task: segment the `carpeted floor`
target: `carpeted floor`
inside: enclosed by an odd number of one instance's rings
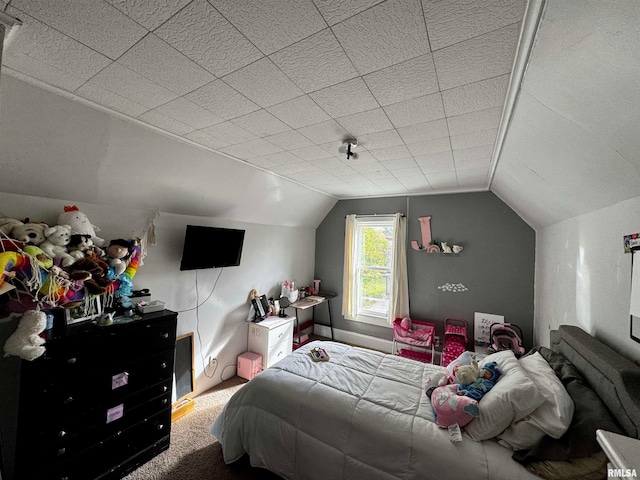
[[[210,433],[210,427],[229,399],[246,381],[238,377],[233,377],[195,398],[195,409],[172,425],[170,448],[124,478],[124,480],[246,480],[251,479],[280,480],[280,477],[266,470],[251,467],[246,457],[230,465],[224,463],[220,444]]]

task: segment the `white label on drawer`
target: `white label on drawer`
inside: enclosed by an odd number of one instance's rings
[[[119,419],[123,417],[124,409],[124,404],[120,404],[107,410],[106,424],[111,422]]]
[[[111,385],[112,390],[122,387],[128,384],[128,379],[129,375],[128,372],[123,372],[112,376],[112,387]]]

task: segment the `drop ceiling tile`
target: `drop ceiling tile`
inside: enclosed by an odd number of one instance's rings
[[[180,97],[156,108],[157,111],[195,128],[200,129],[223,122],[224,119],[185,98]]]
[[[446,90],[466,84],[510,73],[514,59],[520,27],[519,23],[509,26],[451,46],[438,51],[434,52],[433,57],[438,74],[439,85],[442,90]]]
[[[351,166],[354,170],[360,173],[365,173],[369,174],[375,172],[387,172],[386,168],[381,163],[376,161],[364,163],[360,163],[360,159],[354,161],[354,162]]]
[[[450,141],[449,137],[444,137],[442,138],[431,139],[419,142],[408,144],[407,147],[413,156],[424,155],[433,154],[431,153],[450,152],[451,150]]]
[[[187,134],[186,133],[185,137],[197,143],[209,148],[216,150],[226,147],[231,144],[217,137],[211,135],[201,130],[198,130]]]
[[[270,54],[326,28],[324,20],[313,4],[311,0],[258,2],[253,0],[209,0],[219,12],[233,24],[266,55]]]
[[[326,158],[322,158],[315,160],[310,161],[310,163],[319,168],[325,170],[329,170],[335,175],[338,171],[349,172],[352,174],[356,172],[352,168],[347,166],[340,160],[336,158],[328,157]]]
[[[246,160],[251,164],[261,168],[269,170],[278,165],[275,161],[265,156],[261,157],[256,157]]]
[[[358,137],[359,145],[368,149],[374,149],[398,146],[404,143],[397,130],[393,129],[391,130],[387,130],[365,135],[362,135]]]
[[[415,157],[416,162],[423,172],[425,174],[445,172],[455,172],[455,166],[453,157],[451,152],[442,152],[437,154],[432,154]]]
[[[268,155],[282,152],[282,149],[272,144],[261,138],[259,138],[240,144],[244,149],[250,152],[256,156]]]
[[[304,95],[282,103],[267,108],[267,110],[285,123],[291,127],[296,129],[323,122],[330,119],[329,115],[325,112],[308,96]]]
[[[384,106],[434,93],[439,90],[432,54],[426,54],[366,75],[363,78],[380,105]]]
[[[487,187],[489,170],[488,168],[470,168],[472,169],[460,170],[457,173],[458,183],[460,187],[470,187],[485,188]]]
[[[329,120],[324,122],[297,129],[299,132],[316,144],[321,144],[333,141],[335,141],[339,148],[343,138],[349,133],[335,120]]]
[[[157,37],[150,33],[123,55],[117,62],[180,95],[186,94],[214,80],[215,76],[210,73]]]
[[[107,90],[97,85],[87,82],[75,91],[77,95],[95,103],[126,115],[133,117],[137,117],[150,109],[150,107],[140,104],[130,99],[113,92]]]
[[[294,83],[267,58],[266,57],[240,69],[222,78],[225,82],[262,107],[268,107],[291,99],[304,94]]]
[[[443,190],[454,189],[458,187],[457,177],[455,173],[450,173],[433,173],[425,174],[427,180],[431,186],[435,190]]]
[[[294,130],[289,130],[265,137],[265,140],[285,150],[291,150],[307,146],[312,145],[312,142],[300,133]]]
[[[334,26],[333,31],[361,75],[366,74],[424,54],[429,53],[429,43],[421,6],[418,0],[388,0],[369,9]]]
[[[414,160],[414,165],[401,168],[397,168],[392,170],[393,175],[404,183],[404,180],[414,178],[419,182],[425,183],[423,172],[418,165],[417,167]]]
[[[402,158],[410,157],[412,155],[404,144],[399,146],[389,147],[378,149],[368,149],[372,156],[379,161],[392,160]]]
[[[461,115],[451,116],[447,118],[448,129],[451,135],[459,135],[465,133],[493,128],[498,129],[502,113],[502,107],[496,107],[484,110],[476,111]]]
[[[334,118],[346,116],[351,114],[374,109],[379,107],[378,103],[372,95],[367,86],[362,79],[360,77],[338,84],[310,94],[309,95],[324,111]]]
[[[57,0],[55,8],[50,8],[50,0],[19,0],[12,3],[15,7],[33,17],[112,59],[116,59],[126,51],[146,34],[147,30],[115,8],[106,3],[93,0]]]
[[[479,158],[485,159],[492,157],[493,148],[493,144],[487,145],[454,150],[453,151],[453,155],[457,166],[458,162],[467,161]]]
[[[290,152],[303,160],[308,161],[316,160],[329,157],[329,154],[322,148],[316,145],[312,145],[310,146],[304,147],[292,150]]]
[[[167,89],[160,85],[125,67],[116,62],[110,65],[101,71],[90,80],[90,83],[128,99],[151,108],[154,108],[160,105],[168,102],[178,97],[176,93]]]
[[[139,116],[138,119],[144,122],[159,128],[160,129],[179,135],[184,135],[195,130],[192,126],[186,124],[166,115],[155,109],[154,110],[150,110]]]
[[[470,157],[459,160],[456,156],[454,151],[454,157],[455,161],[456,171],[479,168],[483,168],[488,169],[490,165],[491,160],[491,156],[485,157],[480,157],[472,158]]]
[[[413,157],[404,158],[389,160],[385,160],[381,162],[387,169],[395,174],[396,170],[406,169],[412,167],[416,167],[417,164]]]
[[[165,0],[161,1],[153,0],[104,0],[149,30],[153,30],[171,17],[192,0]]]
[[[422,0],[423,7],[432,48],[435,51],[447,46],[475,37],[522,20],[526,3],[526,0],[480,0],[458,1]]]
[[[198,105],[227,120],[258,110],[260,107],[238,92],[220,80],[216,80],[186,95],[186,99]]]
[[[333,25],[367,9],[382,1],[383,0],[352,0],[348,1],[342,0],[315,0],[314,2],[327,23]]]
[[[218,77],[228,74],[261,58],[263,54],[245,37],[215,9],[205,0],[195,0],[154,32],[158,36],[188,57]]]
[[[501,107],[504,102],[508,87],[509,75],[505,75],[493,78],[458,87],[448,90],[442,92],[442,98],[445,112],[447,117],[464,114],[496,107]]]
[[[39,21],[15,9],[9,8],[7,14],[18,17],[24,22],[10,42],[6,46],[2,56],[2,65],[6,66],[60,88],[71,91],[75,90],[94,75],[111,63],[110,59]]]
[[[256,111],[232,120],[233,123],[248,131],[253,133],[259,137],[263,137],[291,130],[288,126],[279,120],[274,116],[262,108],[261,110]]]
[[[408,144],[432,139],[448,137],[449,133],[446,120],[445,118],[423,123],[422,123],[399,128],[396,130],[404,142]]]
[[[337,119],[347,132],[354,136],[364,135],[391,129],[393,126],[382,109],[380,108],[350,115],[343,117]]]
[[[274,166],[271,170],[277,173],[282,175],[289,176],[298,173],[307,171],[312,170],[316,168],[306,162],[300,162],[292,164]]]
[[[451,136],[451,145],[453,150],[459,150],[473,147],[486,146],[493,146],[495,143],[498,131],[496,130],[483,130],[481,131],[469,132],[458,135]]]
[[[423,123],[445,117],[443,106],[443,102],[440,92],[437,93],[402,102],[384,107],[384,110],[393,124],[396,128]]]
[[[273,153],[268,155],[264,155],[258,158],[261,158],[271,162],[275,165],[289,165],[302,162],[300,161],[302,160],[291,153],[282,151],[282,152]]]
[[[340,45],[330,29],[325,29],[313,35],[275,53],[270,56],[271,60],[292,80],[305,92],[312,92],[349,79],[356,77],[358,73]]]
[[[258,138],[255,135],[228,121],[205,128],[201,130],[228,143],[231,145],[242,143]]]
[[[363,172],[363,176],[369,180],[374,181],[372,182],[377,183],[380,181],[388,179],[395,179],[392,173],[385,169],[380,169],[382,170],[367,172]]]

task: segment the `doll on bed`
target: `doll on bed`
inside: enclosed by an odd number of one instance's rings
[[[458,384],[457,395],[464,395],[474,399],[480,401],[485,394],[492,388],[499,379],[502,373],[498,368],[496,362],[490,362],[482,366],[479,370],[477,379],[468,384]]]

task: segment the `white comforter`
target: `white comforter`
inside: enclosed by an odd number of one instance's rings
[[[249,453],[251,465],[266,468],[289,480],[320,479],[326,480],[345,479],[508,479],[537,479],[511,458],[512,452],[500,446],[494,441],[475,442],[468,438],[457,444],[451,443],[446,429],[439,428],[435,423],[430,401],[423,388],[426,378],[440,367],[373,351],[330,342],[313,342],[302,347],[253,379],[233,396],[211,428],[212,433],[221,442],[225,462],[230,463]],[[323,346],[331,356],[329,362],[314,362],[307,353],[313,346]]]

